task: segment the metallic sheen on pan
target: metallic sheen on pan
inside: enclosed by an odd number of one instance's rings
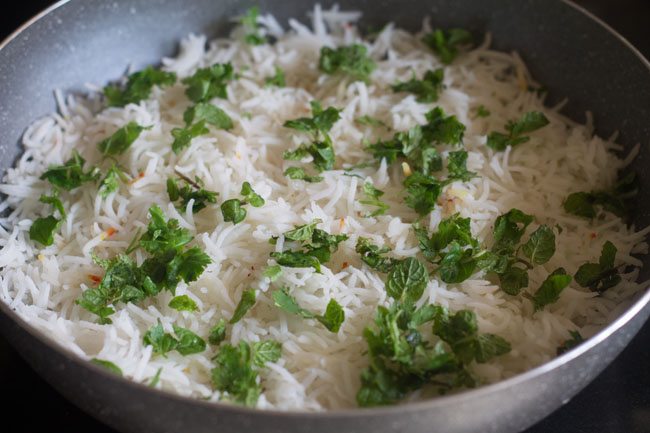
[[[646,290],[626,312],[596,336],[575,349],[535,369],[496,384],[450,396],[400,406],[315,413],[263,411],[190,399],[150,388],[116,376],[65,351],[22,320],[5,304],[0,302],[0,330],[37,372],[70,400],[89,413],[120,431],[153,433],[172,432],[338,432],[516,432],[525,429],[565,403],[601,372],[620,352],[650,316],[650,290]],[[587,109],[593,111],[598,133],[606,137],[620,127],[620,142],[628,148],[637,143],[644,145],[633,166],[639,173],[642,187],[638,199],[638,209],[632,222],[639,228],[650,224],[650,176],[648,172],[650,128],[650,64],[627,42],[594,17],[579,8],[561,0],[353,0],[341,2],[344,9],[364,10],[362,26],[378,26],[390,20],[409,30],[418,30],[425,15],[431,15],[433,26],[467,28],[478,34],[492,32],[496,49],[519,51],[535,77],[549,88],[549,105],[569,97],[564,113],[581,122]],[[226,34],[231,26],[229,19],[255,4],[284,21],[289,17],[304,18],[312,3],[301,0],[262,0],[258,2],[227,0],[73,0],[61,2],[37,16],[0,46],[0,173],[10,167],[21,152],[18,144],[25,127],[37,118],[55,110],[53,88],[80,92],[84,82],[102,83],[120,76],[129,63],[137,69],[174,53],[179,39],[191,32],[203,32],[210,36]],[[650,279],[650,256],[641,257],[645,264],[638,279]],[[320,1],[326,7],[333,1]]]

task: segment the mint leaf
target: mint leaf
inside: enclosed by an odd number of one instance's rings
[[[242,185],[241,191],[240,193],[241,195],[247,203],[254,207],[260,207],[265,204],[265,200],[253,190],[249,182],[244,182]]]
[[[191,299],[188,295],[181,295],[175,297],[171,299],[168,305],[169,307],[174,309],[178,311],[198,311],[199,309],[195,301]]]
[[[320,266],[321,262],[315,257],[304,252],[298,251],[297,252],[291,251],[285,251],[283,252],[275,252],[271,253],[271,257],[275,259],[278,264],[282,266],[296,268],[313,268],[316,272],[320,273],[321,270]]]
[[[372,206],[378,208],[364,216],[368,217],[374,217],[380,215],[382,215],[391,207],[379,198],[384,195],[384,192],[376,188],[369,182],[365,182],[363,186],[363,191],[366,197],[365,199],[359,200],[360,203],[365,205]]]
[[[188,86],[185,92],[189,99],[196,103],[203,102],[207,102],[216,97],[224,99],[228,99],[226,87],[228,82],[234,78],[234,74],[232,66],[229,62],[224,64],[215,64],[209,67],[198,69],[193,75],[182,80],[182,83]]]
[[[389,296],[396,300],[400,300],[406,303],[413,304],[420,298],[428,282],[428,274],[425,267],[416,259],[411,257],[398,262],[395,265],[388,275],[386,285],[386,290]]]
[[[339,329],[345,318],[343,309],[336,300],[332,299],[329,302],[323,315],[319,315],[311,312],[301,307],[293,296],[289,294],[288,289],[285,287],[273,293],[273,299],[276,306],[291,314],[298,315],[304,318],[317,320],[330,331],[336,333]]]
[[[546,225],[541,225],[536,231],[532,233],[528,241],[523,245],[522,250],[523,254],[530,259],[531,263],[538,265],[548,262],[555,252],[555,235],[550,227]]]
[[[225,222],[233,222],[234,224],[238,224],[244,220],[248,212],[241,206],[245,203],[238,199],[230,199],[223,202],[220,206],[223,218]]]
[[[222,109],[214,105],[207,102],[200,102],[185,111],[183,118],[187,126],[203,121],[214,126],[219,129],[229,130],[234,127],[233,122],[229,115]]]
[[[78,187],[87,182],[93,182],[99,179],[100,174],[98,168],[91,168],[88,172],[84,172],[83,168],[85,161],[77,151],[73,150],[71,158],[61,166],[50,166],[40,177],[41,180],[46,180],[54,186],[69,191]]]
[[[182,355],[186,356],[187,355],[203,352],[206,348],[206,342],[200,337],[188,329],[173,325],[173,329],[178,339],[175,349]]]
[[[361,260],[373,269],[386,273],[391,271],[397,260],[383,256],[391,250],[387,247],[379,247],[371,243],[370,239],[362,237],[359,237],[356,244],[355,251],[361,256]]]
[[[600,258],[598,263],[586,263],[580,266],[574,277],[577,283],[583,287],[587,287],[591,290],[601,293],[610,288],[615,286],[621,282],[621,278],[617,270],[614,265],[617,249],[611,241],[606,241],[603,245]]]
[[[566,340],[557,348],[556,352],[557,356],[558,356],[568,351],[581,344],[584,340],[581,334],[577,331],[569,331],[571,338]]]
[[[195,124],[184,128],[173,128],[171,132],[174,139],[172,145],[172,149],[175,154],[179,154],[183,150],[191,144],[192,139],[209,133],[209,129],[205,125],[205,120],[201,120]]]
[[[98,143],[99,151],[105,156],[115,156],[123,154],[138,138],[143,131],[152,127],[145,127],[138,125],[136,122],[132,121],[119,129],[109,137]]]
[[[116,85],[109,85],[104,88],[103,92],[107,99],[108,105],[112,107],[122,107],[131,103],[137,103],[149,97],[154,86],[166,87],[174,84],[177,78],[175,73],[158,70],[149,66],[142,70],[129,75],[126,86],[122,88]]]
[[[306,182],[313,183],[321,182],[324,178],[322,176],[314,175],[308,175],[303,168],[299,167],[290,167],[285,170],[284,175],[291,179],[296,180],[302,180]]]
[[[571,275],[567,275],[564,268],[558,268],[549,275],[532,297],[532,300],[536,311],[543,309],[547,305],[551,304],[557,301],[563,289],[569,285],[572,279]]]

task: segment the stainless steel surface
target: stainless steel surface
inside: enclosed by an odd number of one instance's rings
[[[115,377],[68,354],[16,317],[4,304],[0,305],[0,323],[3,333],[36,369],[64,395],[90,413],[124,432],[221,431],[312,431],[316,432],[407,431],[498,432],[519,431],[554,410],[583,387],[617,355],[650,315],[650,292],[646,292],[623,316],[587,343],[557,359],[534,370],[501,383],[457,395],[400,407],[332,412],[325,414],[261,412],[185,399]],[[0,49],[0,142],[1,168],[9,167],[21,150],[16,145],[25,126],[41,115],[54,110],[52,88],[76,89],[86,81],[103,82],[119,76],[128,62],[138,67],[173,53],[177,39],[197,29],[210,34],[226,31],[228,18],[241,12],[248,6],[245,2],[196,0],[163,0],[107,2],[98,0],[74,1],[65,4],[38,20]],[[647,64],[627,44],[567,4],[542,0],[502,1],[442,1],[414,2],[404,9],[397,1],[370,2],[353,1],[346,4],[367,11],[365,23],[376,24],[391,20],[413,30],[426,12],[434,12],[434,21],[445,26],[458,25],[478,31],[492,31],[497,47],[521,51],[536,76],[551,89],[551,99],[572,98],[566,112],[579,120],[584,109],[593,109],[602,134],[622,127],[621,141],[629,146],[650,136],[650,71]],[[297,1],[261,2],[260,7],[281,16],[303,17],[310,4]],[[641,225],[649,224],[648,191],[643,191],[635,221]],[[649,155],[645,146],[636,164],[643,168]],[[642,183],[650,189],[646,171],[641,172]],[[647,280],[647,269],[640,277]]]

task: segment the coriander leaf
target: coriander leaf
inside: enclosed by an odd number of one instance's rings
[[[241,206],[245,203],[238,199],[230,199],[223,202],[220,206],[223,218],[225,222],[233,222],[234,224],[238,224],[244,220],[248,212]]]
[[[94,358],[89,361],[94,364],[102,367],[106,369],[111,372],[120,376],[124,376],[122,371],[117,365],[112,362],[106,360],[95,358]]]
[[[484,107],[486,106],[480,105],[477,109],[477,117],[482,117],[484,118],[490,116],[491,112]]]
[[[251,45],[261,45],[266,42],[266,38],[261,32],[258,25],[257,21],[259,14],[259,8],[255,6],[248,9],[243,17],[241,18],[240,22],[246,32],[245,39],[244,37],[245,42]]]
[[[119,129],[109,137],[98,143],[99,151],[105,156],[115,156],[123,154],[138,138],[143,130],[152,128],[138,125],[135,121],[131,121]]]
[[[207,102],[216,97],[224,99],[228,99],[226,87],[228,82],[234,78],[234,74],[232,66],[229,62],[224,64],[215,64],[209,67],[198,69],[193,75],[182,80],[182,82],[188,86],[185,92],[189,99],[196,103],[203,102]]]
[[[191,199],[194,200],[192,207],[192,213],[196,213],[208,206],[208,204],[212,204],[216,203],[217,192],[209,191],[203,188],[196,182],[188,182],[189,179],[180,179],[185,183],[181,186],[179,186],[179,180],[172,178],[168,178],[167,183],[167,193],[171,202],[180,201],[176,206],[181,210],[185,210]]]
[[[234,312],[232,317],[229,322],[230,324],[234,324],[240,321],[247,312],[255,305],[257,293],[255,289],[249,289],[243,291],[239,302]]]
[[[359,237],[356,245],[355,250],[361,257],[362,261],[372,268],[381,272],[390,272],[397,260],[382,256],[390,251],[390,249],[386,247],[379,247],[371,243],[370,239],[362,237]]]
[[[176,274],[187,283],[196,281],[211,261],[210,257],[198,247],[192,247],[177,255],[172,262],[177,266],[176,270]]]
[[[287,267],[300,268],[306,268],[310,267],[319,273],[321,272],[320,261],[315,257],[303,252],[283,251],[285,252],[275,252],[271,253],[271,257],[274,258],[279,265]]]
[[[530,259],[531,263],[536,265],[540,265],[548,262],[555,252],[555,235],[550,227],[546,225],[542,225],[532,233],[528,241],[523,245],[522,250],[523,254]]]
[[[41,180],[46,180],[56,187],[69,191],[80,186],[86,182],[94,182],[99,178],[100,174],[98,168],[92,168],[87,172],[82,171],[86,160],[75,150],[73,150],[71,158],[61,166],[50,166],[40,177]]]
[[[214,357],[215,367],[211,370],[212,382],[215,388],[220,391],[228,394],[221,398],[251,407],[255,406],[261,392],[261,388],[257,381],[258,374],[253,368],[251,356],[251,348],[245,341],[241,341],[237,347],[225,343],[220,349],[218,354]]]
[[[447,117],[445,113],[439,106],[425,114],[428,123],[423,126],[423,131],[428,140],[438,143],[453,145],[462,145],[463,137],[466,127],[453,115]]]
[[[276,66],[275,69],[275,75],[265,78],[265,85],[268,87],[273,86],[282,88],[286,86],[285,74],[283,70]]]
[[[475,350],[476,350],[475,356],[477,363],[483,363],[487,362],[493,358],[499,356],[509,353],[511,350],[511,346],[509,342],[502,337],[492,334],[484,334],[476,336]]]
[[[105,198],[112,193],[119,189],[119,181],[124,175],[121,169],[114,164],[113,164],[102,181],[100,185],[99,193],[101,197]]]
[[[282,270],[281,266],[277,265],[274,265],[267,267],[263,273],[263,276],[267,278],[272,282],[276,281],[281,275],[282,274]]]
[[[407,205],[416,211],[420,216],[424,216],[428,214],[435,208],[436,202],[442,191],[442,185],[438,180],[430,176],[418,172],[414,172],[403,181],[406,188],[407,196],[405,200]]]
[[[225,340],[226,336],[226,323],[224,319],[220,319],[215,326],[211,328],[208,338],[209,343],[213,345],[218,345]]]
[[[400,300],[408,304],[414,304],[421,296],[428,282],[428,274],[425,267],[415,258],[410,257],[401,261],[397,262],[388,275],[386,283],[386,288],[387,294],[396,300]]]
[[[151,345],[153,349],[153,353],[165,356],[169,352],[176,349],[179,343],[171,334],[165,333],[161,323],[159,323],[148,330],[143,337],[143,344],[146,346]]]
[[[543,113],[535,111],[525,113],[517,120],[512,120],[507,123],[505,127],[509,134],[495,132],[491,132],[487,138],[487,146],[497,151],[503,151],[509,146],[515,147],[517,145],[529,141],[530,137],[522,135],[538,130],[550,123]]]
[[[149,213],[151,218],[146,232],[141,236],[140,245],[149,253],[155,255],[171,250],[178,251],[185,245],[191,241],[193,238],[188,229],[180,228],[178,220],[173,219],[165,220],[165,216],[162,210],[156,204],[149,209]]]
[[[584,287],[588,287],[591,291],[596,291],[601,293],[608,289],[617,285],[622,280],[614,265],[617,249],[610,241],[606,241],[602,248],[599,263],[586,263],[580,266],[574,277],[577,283]]]
[[[450,244],[449,249],[444,255],[437,271],[442,281],[452,284],[464,281],[471,276],[476,268],[476,262],[473,256],[473,249],[462,249],[460,245],[455,241]]]
[[[202,352],[206,349],[206,342],[200,337],[188,329],[173,325],[173,329],[178,339],[175,349],[183,356]]]
[[[512,266],[509,267],[503,272],[499,274],[499,280],[501,289],[508,294],[514,296],[518,295],[522,289],[528,286],[529,282],[527,270]]]
[[[362,204],[370,206],[375,206],[377,209],[365,215],[367,217],[374,217],[380,215],[382,215],[391,207],[379,198],[384,195],[384,192],[380,190],[375,188],[371,183],[365,182],[363,186],[363,191],[367,199],[360,200],[358,201]]]
[[[331,75],[340,72],[348,75],[355,80],[368,81],[370,75],[376,67],[375,63],[367,54],[367,50],[365,46],[360,44],[351,44],[353,45],[339,47],[335,49],[328,47],[321,47],[319,63],[319,69],[324,72]]]
[[[455,28],[445,30],[438,29],[425,35],[422,40],[439,58],[444,64],[451,64],[458,54],[460,47],[472,45],[473,39],[471,33],[463,29]]]
[[[249,182],[243,182],[240,194],[243,196],[247,203],[254,207],[259,207],[263,206],[265,202],[263,198],[256,193],[252,188]]]
[[[468,154],[466,151],[462,150],[463,151],[455,151],[448,154],[447,166],[448,172],[448,177],[455,180],[468,181],[474,177],[476,177],[476,173],[468,171],[466,165]]]
[[[568,351],[581,344],[584,340],[581,334],[577,331],[570,331],[571,338],[566,340],[557,348],[556,352],[557,356],[558,356]]]
[[[262,368],[266,365],[267,362],[276,362],[280,359],[282,352],[282,345],[280,342],[273,340],[267,340],[254,343],[252,348],[253,356],[253,362],[257,367]]]
[[[568,286],[572,279],[571,275],[567,275],[565,270],[562,268],[558,268],[549,275],[532,297],[532,300],[536,311],[543,309],[547,305],[551,304],[557,301],[564,288]]]
[[[313,183],[321,182],[324,178],[321,176],[317,176],[307,175],[304,169],[300,167],[290,167],[285,170],[284,175],[291,179],[296,180],[302,180],[306,182]]]
[[[415,94],[418,102],[427,103],[437,101],[440,93],[443,87],[444,71],[442,68],[434,70],[430,70],[426,72],[421,81],[414,78],[408,81],[397,83],[391,86],[394,92],[409,92]]]
[[[187,126],[203,121],[220,129],[229,130],[233,128],[233,122],[229,115],[225,111],[218,107],[207,102],[200,102],[185,111],[183,118]]]
[[[136,103],[149,97],[154,86],[164,87],[173,85],[176,81],[176,74],[172,72],[167,72],[155,69],[149,66],[142,70],[129,75],[127,83],[123,89],[115,85],[109,85],[104,88],[104,95],[106,96],[109,106],[114,107],[122,107],[130,103]]]
[[[186,128],[173,128],[171,132],[174,139],[172,143],[172,149],[175,154],[179,154],[184,149],[190,145],[192,139],[209,133],[209,129],[205,125],[205,120],[202,120]]]
[[[175,297],[171,299],[168,305],[169,307],[174,309],[178,311],[198,311],[199,309],[195,301],[191,299],[188,295],[181,295]]]

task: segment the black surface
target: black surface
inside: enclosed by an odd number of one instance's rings
[[[650,326],[646,325],[623,353],[589,386],[562,408],[525,433],[555,432],[560,433],[605,432],[622,433],[641,433],[650,432],[650,334]],[[20,426],[11,426],[10,431],[35,433],[64,431],[75,432],[114,433],[112,429],[104,426],[69,403],[34,373],[7,343],[0,337],[0,389],[2,393],[4,419],[16,417],[22,421]],[[648,57],[650,53],[650,2],[646,0],[584,0],[579,3],[590,9],[626,37]],[[29,18],[53,2],[42,0],[31,0],[18,4],[13,4],[10,10],[6,6],[0,14],[0,38],[3,38]]]

